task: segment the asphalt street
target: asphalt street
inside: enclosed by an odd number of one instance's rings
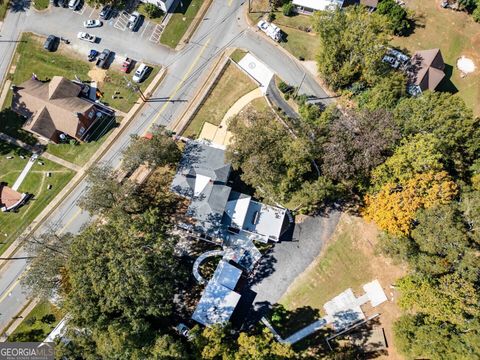
[[[109,22],[102,27],[89,32],[102,38],[98,48],[106,47],[123,56],[127,55],[162,65],[167,68],[167,75],[154,94],[153,98],[166,98],[170,100],[147,103],[141,111],[103,157],[100,162],[115,167],[120,163],[122,150],[128,146],[131,134],[144,134],[152,124],[168,125],[183,111],[204,81],[212,60],[227,47],[240,47],[248,50],[289,83],[298,86],[306,73],[300,92],[314,95],[320,99],[329,100],[325,92],[305,69],[287,55],[275,44],[254,29],[249,28],[244,19],[244,0],[234,0],[227,2],[223,0],[214,0],[204,19],[188,45],[178,53],[150,41],[147,28],[142,36],[142,28],[136,33],[122,31]],[[75,38],[78,31],[82,30],[82,21],[90,17],[87,9],[80,15],[65,9],[55,9],[40,13],[32,10],[13,12],[8,14],[0,33],[0,82],[2,81],[14,50],[14,43],[8,41],[16,39],[23,30],[46,35],[53,33],[70,39],[74,48],[81,52],[90,48],[88,43],[82,44]],[[25,248],[21,248],[12,256],[17,259],[9,261],[0,271],[0,333],[19,312],[29,298],[19,281],[27,266],[27,252]],[[92,220],[89,214],[81,211],[76,204],[78,200],[86,191],[86,182],[82,181],[40,227],[36,234],[51,230],[76,233],[86,224]]]

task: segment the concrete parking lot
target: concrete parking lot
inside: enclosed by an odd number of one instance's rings
[[[103,27],[85,29],[82,22],[89,19],[99,19],[100,10],[84,5],[79,9],[74,11],[58,7],[53,7],[43,12],[29,11],[26,30],[45,36],[51,34],[68,39],[71,43],[71,48],[86,58],[91,48],[100,51],[107,48],[116,53],[115,62],[120,63],[128,56],[138,61],[144,61],[149,63],[162,65],[168,62],[168,58],[174,55],[173,51],[159,44],[161,30],[160,25],[154,23],[145,18],[141,20],[134,32],[127,28],[129,13],[124,11],[116,12],[107,20],[103,22]],[[91,43],[77,39],[77,34],[80,30],[98,37],[97,43]]]

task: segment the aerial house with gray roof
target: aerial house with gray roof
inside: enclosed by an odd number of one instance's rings
[[[224,147],[200,141],[189,141],[186,146],[183,155],[171,187],[172,191],[191,200],[186,216],[194,220],[192,230],[208,238],[226,240],[235,238],[265,242],[272,241],[279,241],[281,235],[286,229],[288,225],[288,220],[286,216],[286,209],[274,206],[267,205],[254,200],[249,196],[232,190],[227,184],[231,171],[231,165],[226,161]]]

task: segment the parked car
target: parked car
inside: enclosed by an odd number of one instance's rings
[[[113,9],[111,5],[105,5],[100,12],[99,16],[101,19],[108,20],[112,13],[112,11]]]
[[[85,32],[78,32],[77,37],[78,39],[88,41],[93,43],[96,42],[96,36],[91,35]]]
[[[57,36],[53,35],[49,35],[46,40],[44,44],[44,49],[50,51],[50,52],[55,50],[55,48],[59,41],[59,39]]]
[[[111,51],[107,49],[104,49],[97,59],[96,66],[101,68],[106,69],[108,66],[108,61],[110,57],[111,53]]]
[[[91,49],[88,56],[88,61],[94,61],[99,54],[99,52],[97,50],[93,49]]]
[[[121,71],[128,73],[130,70],[131,66],[133,63],[133,59],[127,57],[123,63],[122,66]]]
[[[139,83],[143,81],[144,80],[151,69],[151,68],[143,63],[141,63],[135,72],[132,79],[134,82]]]
[[[135,31],[140,19],[140,15],[139,12],[135,11],[130,16],[128,20],[128,28],[133,31]]]
[[[53,6],[58,7],[59,5],[59,0],[50,0],[50,2]]]
[[[189,338],[189,330],[190,330],[185,324],[181,323],[179,323],[175,328],[178,333],[183,336]]]
[[[60,6],[64,8],[67,8],[68,6],[68,0],[58,0],[59,7]]]
[[[68,5],[69,8],[73,10],[76,10],[78,7],[80,3],[80,0],[69,0]]]
[[[104,24],[99,20],[93,19],[89,19],[84,22],[84,27],[87,28],[91,28],[100,27]]]

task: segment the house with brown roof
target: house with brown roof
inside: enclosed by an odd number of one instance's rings
[[[3,212],[14,210],[21,206],[25,202],[27,198],[27,194],[21,193],[18,192],[9,187],[4,183],[0,183],[0,210]]]
[[[426,90],[435,90],[445,76],[444,70],[445,68],[445,64],[440,49],[436,49],[417,51],[411,58],[407,72],[409,83],[409,93],[413,95],[417,95]]]
[[[102,117],[95,104],[79,96],[82,89],[80,85],[60,76],[54,76],[51,81],[47,82],[40,81],[35,78],[30,79],[19,85],[14,87],[14,94],[12,102],[12,110],[28,119],[22,128],[44,139],[56,143],[67,136],[80,141],[85,141],[88,133],[97,120]]]

